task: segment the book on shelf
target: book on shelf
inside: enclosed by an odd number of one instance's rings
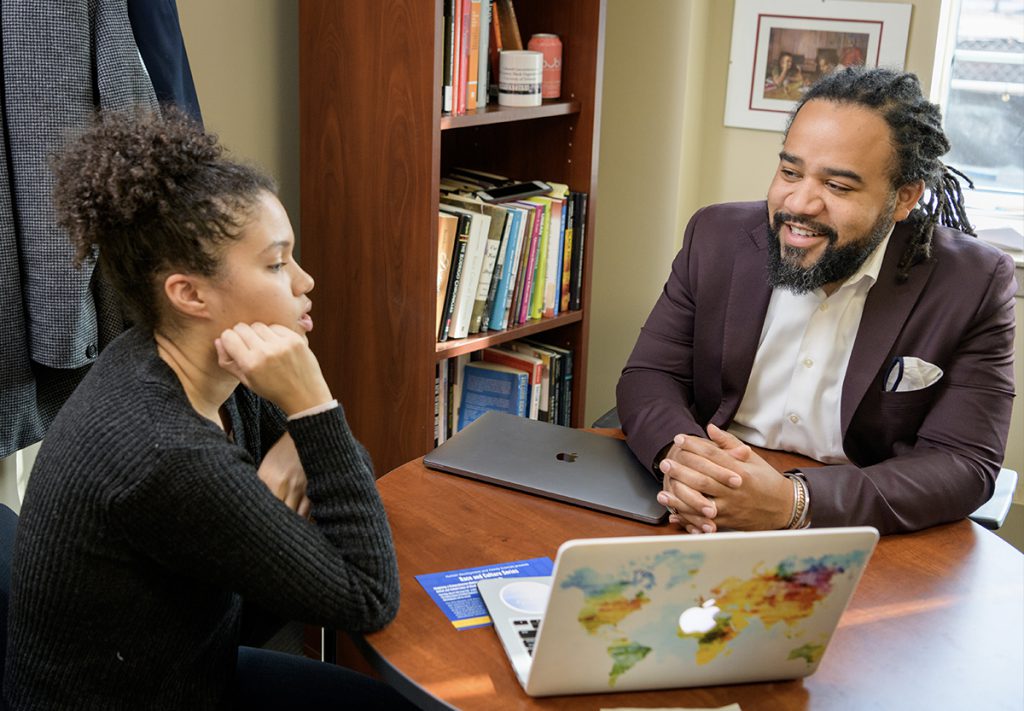
[[[452,115],[460,115],[474,109],[484,107],[489,101],[489,85],[493,83],[497,65],[496,57],[499,52],[493,37],[496,14],[493,0],[442,0],[442,86],[441,90],[442,112]]]
[[[477,96],[479,72],[480,25],[481,15],[481,0],[467,0],[470,4],[469,47],[466,94],[466,111],[475,110],[477,106]]]
[[[443,37],[442,60],[442,112],[452,113],[452,96],[453,82],[452,78],[453,60],[453,44],[454,24],[453,20],[455,0],[443,0],[443,16],[442,25]]]
[[[502,49],[501,24],[496,0],[491,0],[491,20],[489,50],[488,54],[490,75],[492,79],[491,86],[496,96],[497,90],[497,77],[499,77],[500,67],[500,53]]]
[[[527,416],[533,419],[538,419],[541,401],[541,388],[543,376],[543,361],[539,358],[502,347],[483,348],[481,359],[486,362],[497,363],[524,371],[529,375],[529,407]]]
[[[439,212],[438,221],[438,263],[436,289],[437,302],[436,321],[436,332],[440,335],[442,322],[445,315],[445,304],[450,270],[458,227],[458,216]]]
[[[547,263],[542,300],[542,315],[546,318],[554,317],[561,311],[560,304],[560,291],[562,264],[562,251],[564,243],[565,212],[566,196],[569,186],[552,182],[552,189],[547,196],[550,201],[550,220]]]
[[[542,207],[533,203],[519,202],[515,204],[527,209],[527,235],[523,247],[509,320],[509,326],[525,323],[528,318],[529,304],[536,266],[537,250],[543,215]]]
[[[489,218],[489,226],[486,238],[486,245],[477,289],[468,327],[468,334],[475,334],[481,331],[484,313],[489,296],[499,253],[505,236],[508,219],[508,211],[500,207],[485,203],[478,199],[459,195],[449,195],[441,198],[441,203],[461,208]]]
[[[535,218],[534,209],[521,206],[516,206],[522,213],[522,228],[520,241],[517,247],[516,259],[512,266],[513,270],[506,299],[506,303],[503,316],[503,328],[509,328],[515,326],[518,322],[518,317],[530,246]]]
[[[470,228],[463,269],[455,297],[455,304],[448,335],[449,338],[463,338],[468,335],[471,316],[482,271],[491,219],[488,215],[441,203],[440,209],[451,214],[466,215],[470,217]]]
[[[558,411],[557,395],[558,391],[558,373],[555,372],[556,360],[560,357],[550,351],[533,345],[523,340],[517,340],[503,344],[507,349],[539,359],[542,364],[542,369],[540,385],[538,415],[537,419],[544,422],[554,422]]]
[[[464,184],[478,186],[470,189],[474,191],[481,188],[492,188],[512,182],[509,178],[500,175],[463,167],[456,167],[449,170],[448,175],[441,180],[447,180],[458,181]]]
[[[494,305],[497,300],[499,286],[505,275],[507,258],[509,251],[509,242],[511,238],[515,220],[514,211],[508,208],[501,208],[504,214],[503,228],[497,253],[487,292],[480,315],[479,332],[485,333],[491,330],[491,317],[494,310]]]
[[[525,210],[514,206],[504,206],[509,216],[508,222],[509,228],[503,247],[503,261],[500,268],[491,283],[495,285],[493,301],[489,314],[488,330],[501,330],[507,327],[507,316],[511,301],[512,292],[518,271],[519,258],[522,250],[522,237],[526,221]]]
[[[513,4],[513,0],[496,0],[496,5],[495,9],[499,18],[502,47],[505,50],[520,50],[524,49],[517,21]]]
[[[548,317],[554,317],[561,313],[561,288],[565,231],[565,218],[567,211],[567,199],[561,198],[555,203],[555,214],[552,218],[557,217],[557,227],[553,224],[557,240],[552,240],[550,244],[551,253],[549,259],[548,280],[546,284],[544,313]]]
[[[464,0],[453,0],[452,20],[452,104],[451,113],[454,115],[459,113],[459,96],[460,74],[462,62],[462,20]]]
[[[481,267],[481,271],[470,314],[468,334],[479,334],[482,324],[483,316],[496,262],[504,232],[506,213],[496,213],[487,215],[489,226],[486,238],[484,258]],[[481,206],[482,210],[487,209]]]
[[[458,225],[451,258],[442,317],[438,333],[438,341],[444,341],[449,338],[456,309],[458,293],[463,280],[462,276],[465,269],[466,253],[471,232],[471,216],[467,214],[447,213],[454,214],[458,220]]]
[[[540,319],[543,315],[544,296],[549,252],[548,246],[551,234],[552,199],[546,196],[534,196],[524,200],[539,205],[541,209],[541,225],[537,245],[536,263],[533,268],[533,279],[531,285],[529,303],[524,320],[533,319]]]
[[[447,365],[445,361],[439,361],[435,367],[435,446],[442,444],[447,438],[447,399],[448,395],[447,378]]]
[[[439,185],[441,194],[472,195],[480,189],[476,184],[459,178],[459,176],[447,176],[440,179]]]
[[[438,440],[441,429],[440,410],[441,386],[440,365],[435,363],[434,366],[434,448],[443,442]]]
[[[460,35],[458,65],[458,75],[455,89],[456,105],[455,114],[464,114],[467,109],[467,97],[470,51],[472,5],[471,0],[457,0],[457,6],[460,10],[460,20],[458,28]]]
[[[519,369],[493,362],[481,361],[471,361],[466,364],[463,373],[464,380],[461,397],[461,420],[458,424],[458,430],[463,429],[488,411],[497,411],[525,417],[528,412],[529,386],[527,373]]]
[[[586,237],[586,222],[588,197],[586,193],[578,192],[574,194],[577,200],[574,212],[573,245],[573,251],[571,269],[570,297],[569,308],[576,311],[581,308],[584,254]]]
[[[489,100],[489,80],[490,76],[489,65],[490,30],[492,9],[492,0],[481,0],[481,6],[479,26],[479,54],[478,69],[477,102],[478,109],[486,106]]]
[[[460,421],[462,417],[462,394],[464,387],[464,369],[471,359],[470,354],[463,354],[445,360],[448,370],[449,404],[448,437],[460,430]]]
[[[456,403],[453,397],[453,392],[454,386],[452,379],[454,370],[450,358],[445,361],[446,377],[445,381],[448,393],[446,415],[446,437],[449,438],[457,431],[456,422],[460,403]]]
[[[566,202],[565,219],[565,229],[563,247],[563,262],[560,293],[560,310],[564,312],[569,310],[570,298],[571,271],[574,231],[573,224],[575,207],[577,201],[575,193],[570,192]]]
[[[557,373],[553,376],[553,380],[556,384],[557,394],[557,406],[555,423],[566,426],[571,426],[573,375],[573,350],[542,342],[536,339],[521,339],[521,342],[550,352],[553,358],[557,356]]]

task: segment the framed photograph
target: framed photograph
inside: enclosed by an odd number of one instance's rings
[[[911,4],[818,0],[735,0],[732,38],[724,123],[728,126],[776,131],[784,130],[789,113],[810,85],[825,74],[848,66],[889,67],[903,70],[911,11]]]

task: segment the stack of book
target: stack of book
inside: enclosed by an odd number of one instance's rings
[[[483,350],[442,360],[438,363],[435,386],[435,443],[439,444],[489,410],[495,410],[570,427],[571,415],[573,354],[571,350],[529,339],[521,339]]]
[[[459,115],[485,106],[489,101],[489,87],[498,73],[498,55],[502,49],[524,49],[511,0],[443,0],[442,111],[447,114]]]
[[[488,175],[474,171],[464,171],[441,180],[442,192],[438,228],[437,310],[435,315],[439,342],[509,327],[580,308],[587,201],[587,194],[572,191],[564,184],[550,183],[550,193],[497,204],[486,203],[474,193],[483,188],[470,177]],[[510,182],[500,176],[489,175],[489,179]]]

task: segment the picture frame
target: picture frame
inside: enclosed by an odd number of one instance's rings
[[[845,0],[735,0],[724,122],[726,126],[783,132],[790,113],[808,87],[824,73],[855,65],[903,69],[912,5],[899,3],[858,2]]]

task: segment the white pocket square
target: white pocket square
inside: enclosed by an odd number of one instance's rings
[[[943,375],[942,369],[935,365],[915,357],[906,356],[893,358],[886,377],[885,386],[885,392],[909,392],[923,389],[929,387],[941,379]]]

